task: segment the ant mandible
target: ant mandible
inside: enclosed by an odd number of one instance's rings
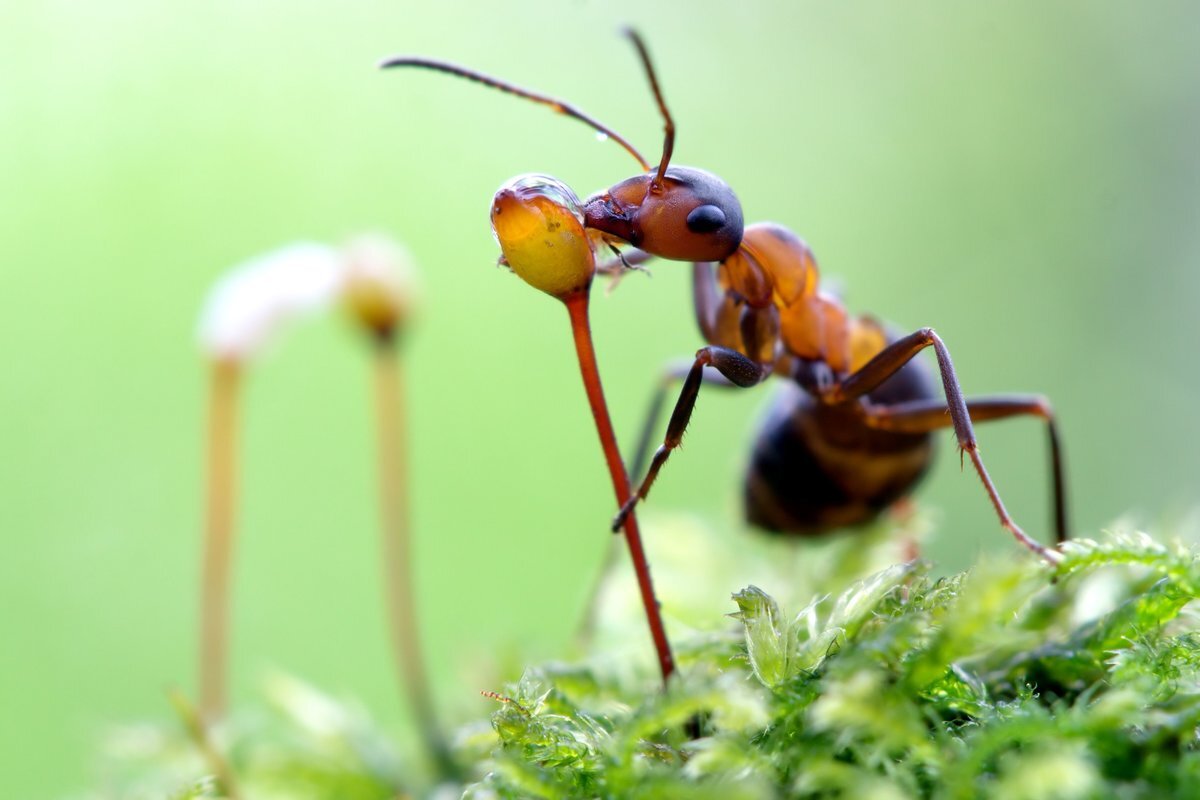
[[[635,248],[616,268],[653,257],[693,262],[693,298],[697,323],[706,342],[686,369],[667,372],[653,403],[638,450],[643,452],[669,382],[684,380],[664,436],[639,487],[613,520],[614,531],[647,494],[672,451],[679,446],[703,383],[750,388],[774,374],[790,380],[758,435],[743,487],[748,522],[770,532],[807,536],[866,522],[909,492],[932,462],[931,433],[950,426],[954,430],[961,456],[971,460],[1003,527],[1021,543],[1053,565],[1059,554],[1028,536],[1009,515],[981,459],[972,423],[1030,415],[1046,421],[1050,447],[1056,543],[1068,538],[1062,455],[1053,412],[1045,398],[1029,394],[964,398],[946,345],[931,327],[903,336],[869,316],[850,316],[838,299],[818,287],[818,270],[811,250],[798,236],[775,222],[744,226],[741,205],[728,183],[704,169],[670,165],[676,132],[645,45],[636,32],[629,30],[664,123],[664,142],[658,166],[654,169],[626,139],[567,103],[454,64],[406,56],[385,61],[383,67],[422,67],[465,78],[543,105],[581,121],[618,143],[638,161],[644,171],[582,202],[583,221],[590,234],[616,250],[618,244]],[[938,397],[929,371],[915,356],[931,346],[935,353],[945,399]]]

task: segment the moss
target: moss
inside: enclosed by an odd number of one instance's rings
[[[1200,630],[1190,605],[1200,587],[1200,562],[1192,550],[1133,535],[1069,543],[1056,570],[1019,554],[986,562],[960,575],[935,579],[923,563],[891,566],[844,586],[817,586],[816,599],[790,610],[753,585],[732,595],[730,617],[680,643],[682,673],[665,692],[657,685],[651,665],[638,671],[608,657],[532,668],[504,690],[488,725],[467,726],[458,737],[458,756],[474,782],[440,790],[469,798],[1007,798],[1179,798],[1200,796]],[[362,718],[290,681],[271,690],[285,721],[271,736],[248,728],[223,744],[244,796],[357,798],[426,795],[435,790],[390,755],[390,746]],[[158,733],[159,747],[123,773],[144,782],[152,772],[179,797],[219,797],[201,759],[177,738]]]

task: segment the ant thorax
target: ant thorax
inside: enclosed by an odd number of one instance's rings
[[[790,355],[803,359],[824,361],[836,373],[853,372],[888,345],[886,333],[874,319],[869,317],[851,317],[837,298],[819,289],[819,271],[811,249],[801,238],[777,223],[756,223],[746,228],[742,243],[737,252],[722,262],[718,270],[718,281],[722,288],[754,309],[774,308],[778,315],[778,329],[784,348]]]

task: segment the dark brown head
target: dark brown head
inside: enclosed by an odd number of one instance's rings
[[[740,203],[730,186],[710,172],[686,166],[672,166],[667,169],[661,186],[655,186],[656,170],[622,181],[608,190],[592,196],[584,204],[585,224],[660,258],[685,261],[721,261],[736,251],[742,240],[744,223]]]

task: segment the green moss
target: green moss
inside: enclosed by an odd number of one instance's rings
[[[1006,798],[1187,798],[1200,796],[1200,630],[1190,604],[1200,588],[1200,564],[1194,551],[1138,535],[1069,543],[1057,570],[1015,552],[956,576],[934,579],[922,563],[891,566],[847,586],[816,586],[816,599],[790,611],[753,585],[733,594],[728,618],[680,643],[681,675],[663,692],[650,668],[634,670],[613,658],[531,668],[499,698],[489,725],[463,729],[457,754],[474,782],[441,790],[471,798]],[[244,796],[385,798],[404,793],[429,794],[431,785],[385,754],[391,751],[361,718],[291,682],[273,691],[286,735],[250,731],[224,744]],[[204,762],[173,738],[161,737],[162,748],[142,762],[163,770],[174,756],[190,758],[191,773],[174,769],[176,797],[215,797],[216,783],[204,780]],[[313,707],[325,722],[313,727]]]

